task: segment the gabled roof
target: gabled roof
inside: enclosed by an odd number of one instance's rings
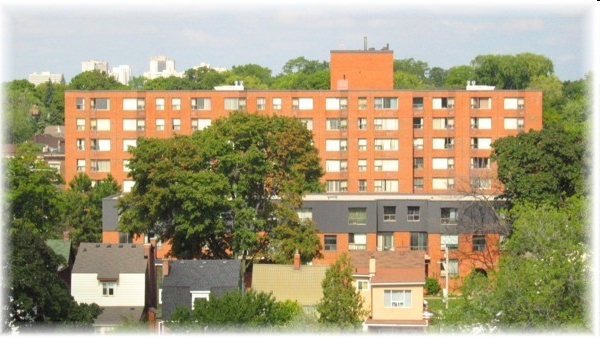
[[[122,306],[114,306],[112,307],[101,307],[102,312],[99,315],[94,322],[93,326],[117,326],[123,324],[125,322],[138,323],[142,318],[144,307]]]
[[[46,245],[56,253],[64,258],[66,263],[68,264],[70,260],[71,256],[71,242],[70,240],[58,239],[49,239],[45,241]]]
[[[296,301],[303,306],[311,306],[317,304],[323,296],[321,284],[325,276],[328,265],[301,265],[299,269],[295,269],[293,265],[269,264],[254,264],[252,275],[252,287],[255,291],[272,292],[273,296],[279,301],[283,301],[287,299]]]
[[[376,265],[375,268],[375,274],[371,280],[371,284],[398,283],[425,283],[425,258],[422,251],[350,251],[350,262],[355,268],[354,276],[365,275],[369,275],[369,264],[371,257],[375,258]]]
[[[80,243],[74,266],[72,272],[73,274],[82,273],[98,273],[98,279],[118,279],[120,273],[135,273],[146,274],[147,258],[145,257],[143,244],[112,244],[90,243]]]

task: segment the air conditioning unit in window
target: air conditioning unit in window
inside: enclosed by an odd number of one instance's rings
[[[517,127],[519,129],[524,129],[524,124],[518,124]]]
[[[454,104],[448,104],[447,109],[454,109]]]
[[[520,104],[516,107],[519,109],[524,109],[524,104]]]
[[[399,307],[403,306],[403,302],[391,302],[391,306],[394,307]]]

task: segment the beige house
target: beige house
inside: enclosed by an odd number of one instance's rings
[[[416,251],[350,251],[350,262],[355,268],[355,285],[363,297],[365,308],[369,314],[364,323],[367,330],[371,332],[423,332],[428,325],[428,321],[423,316],[423,291],[425,283],[425,258],[422,252]]]

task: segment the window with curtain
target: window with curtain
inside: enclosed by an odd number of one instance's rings
[[[411,290],[384,290],[384,307],[389,308],[412,308],[412,297]]]

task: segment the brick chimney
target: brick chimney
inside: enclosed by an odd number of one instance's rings
[[[374,256],[371,256],[369,260],[369,274],[371,275],[375,275],[376,271],[376,260]]]
[[[63,234],[63,240],[65,241],[69,241],[70,239],[70,232],[68,231],[64,231]]]
[[[300,255],[297,250],[296,253],[294,255],[294,268],[295,270],[299,270],[300,268]]]
[[[162,263],[163,263],[162,271],[163,273],[163,277],[169,275],[169,259],[163,259]]]

